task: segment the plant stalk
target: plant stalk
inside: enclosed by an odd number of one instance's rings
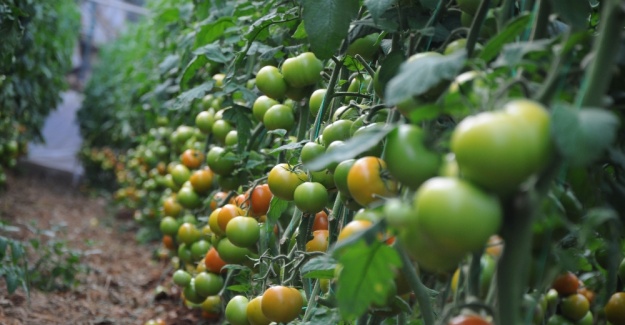
[[[431,305],[430,298],[426,288],[421,281],[416,270],[402,245],[400,241],[397,241],[395,247],[402,261],[402,271],[415,294],[421,313],[423,319],[424,325],[435,325],[435,320],[434,313]]]
[[[471,58],[473,54],[478,37],[484,21],[487,15],[490,5],[490,0],[482,0],[475,15],[470,28],[466,43],[467,57]]]

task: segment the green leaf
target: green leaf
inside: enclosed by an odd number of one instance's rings
[[[429,90],[445,81],[454,79],[460,72],[465,65],[466,57],[466,50],[461,50],[452,54],[443,56],[429,56],[416,60],[404,63],[401,65],[399,74],[390,80],[386,88],[386,101],[392,105],[400,103],[412,97],[420,96]]]
[[[342,41],[347,37],[349,26],[353,18],[357,15],[359,8],[359,0],[302,0],[303,15],[303,19],[305,23],[305,28],[312,52],[320,59],[328,59],[337,51],[340,46]]]
[[[2,261],[3,260],[6,253],[6,250],[8,246],[8,239],[2,236],[0,236],[0,261]]]
[[[165,74],[175,67],[177,67],[180,61],[180,57],[178,55],[172,54],[173,55],[168,55],[159,65],[159,71],[161,75]]]
[[[236,285],[232,285],[227,287],[228,290],[236,292],[244,292],[248,291],[251,287],[251,285],[249,284],[240,284]]]
[[[556,0],[551,1],[554,10],[564,21],[568,22],[574,31],[583,31],[587,30],[588,26],[588,21],[592,11],[592,9],[588,1],[584,1]]]
[[[555,142],[562,156],[573,166],[585,166],[595,161],[600,158],[608,147],[615,139],[618,128],[620,124],[618,117],[612,112],[605,110],[593,108],[585,108],[578,110],[565,104],[555,104],[552,113],[552,131]]]
[[[613,209],[605,208],[591,208],[585,216],[581,225],[579,233],[579,240],[580,244],[585,246],[587,241],[595,237],[596,231],[601,225],[607,222],[612,221],[618,220],[619,218],[618,214]]]
[[[180,19],[180,9],[178,8],[170,8],[160,13],[159,17],[158,15],[158,20],[163,23],[171,23],[176,21]]]
[[[424,121],[435,119],[443,110],[436,104],[427,104],[425,105],[421,105],[415,109],[410,113],[410,119],[411,123],[418,123]]]
[[[541,40],[537,40],[529,42],[522,42],[506,44],[503,49],[501,54],[497,60],[493,63],[493,67],[515,66],[521,63],[525,55],[532,52],[547,51],[552,40],[546,39]]]
[[[223,37],[225,32],[227,28],[237,26],[232,17],[222,17],[216,21],[205,25],[201,27],[200,31],[196,35],[195,44],[194,48],[198,48],[207,44],[213,43],[215,41]]]
[[[225,48],[216,43],[212,43],[201,47],[193,51],[193,54],[198,55],[204,55],[211,61],[221,63],[225,63],[230,61],[233,59],[233,55],[228,52],[227,53]]]
[[[318,307],[311,311],[310,320],[302,324],[305,325],[314,325],[341,324],[347,324],[342,322],[342,320],[338,310],[336,308]]]
[[[287,150],[292,150],[301,148],[308,142],[310,142],[310,140],[304,139],[306,140],[298,141],[300,142],[286,144],[274,149],[269,152],[271,154],[282,151]]]
[[[495,58],[500,53],[502,48],[507,44],[513,41],[517,37],[523,33],[531,19],[531,14],[522,14],[512,20],[504,27],[502,31],[488,41],[481,52],[479,56],[480,59],[488,62]]]
[[[203,98],[207,92],[213,88],[214,84],[214,80],[208,80],[202,84],[195,87],[180,94],[176,99],[171,108],[174,110],[178,110],[184,107],[188,107],[192,102],[192,101],[196,99]]]
[[[245,150],[247,143],[250,139],[251,133],[253,126],[251,119],[248,115],[249,109],[245,107],[237,105],[234,106],[225,110],[223,114],[223,118],[228,121],[232,122],[236,126],[238,143],[237,150],[240,154]]]
[[[198,55],[192,59],[184,70],[182,76],[180,83],[180,86],[182,90],[188,89],[188,83],[198,70],[205,66],[208,61],[205,55]]]
[[[366,130],[344,142],[342,146],[343,150],[337,150],[324,153],[308,163],[304,165],[311,170],[317,170],[322,169],[329,164],[353,158],[360,154],[377,145],[389,133],[395,128],[389,125],[382,125],[380,126],[370,127]]]
[[[396,4],[397,0],[365,0],[364,3],[372,17],[376,24],[379,18],[392,6]]]
[[[268,209],[267,215],[267,219],[274,222],[278,220],[280,217],[282,213],[286,211],[289,205],[289,202],[281,199],[275,196],[273,196],[270,202],[269,211]]]
[[[305,28],[304,21],[302,20],[298,26],[295,32],[293,33],[292,38],[297,39],[304,39],[308,36],[307,35]]]
[[[11,294],[15,292],[20,282],[18,276],[13,272],[8,272],[5,276],[5,281],[7,286],[7,290],[9,294]]]
[[[389,298],[389,294],[395,293],[392,289],[394,285],[395,270],[402,265],[400,258],[395,250],[382,242],[375,242],[369,246],[363,241],[358,241],[346,249],[342,250],[338,260],[343,266],[338,279],[337,298],[338,307],[343,317],[349,319],[353,319],[363,314],[371,304],[385,305]]]
[[[15,241],[11,241],[9,244],[11,248],[11,255],[13,263],[16,264],[24,257],[24,251],[23,247],[20,242]]]
[[[337,261],[329,255],[324,254],[320,256],[313,258],[303,265],[300,271],[301,275],[305,278],[330,279],[334,277],[334,271],[337,265]]]

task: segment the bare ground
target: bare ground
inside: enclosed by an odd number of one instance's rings
[[[34,224],[37,229],[45,230],[58,225],[63,231],[57,234],[56,240],[66,241],[68,247],[83,252],[80,264],[90,271],[79,274],[79,284],[69,290],[46,292],[31,289],[30,297],[20,288],[13,295],[8,294],[4,281],[0,278],[0,325],[34,324],[143,324],[148,320],[160,318],[167,324],[201,324],[199,312],[182,306],[177,289],[171,286],[170,275],[172,271],[168,259],[157,260],[154,253],[158,247],[158,243],[146,245],[137,243],[135,235],[137,228],[129,214],[119,213],[106,198],[90,196],[84,191],[77,190],[59,179],[33,174],[25,170],[20,176],[9,175],[7,190],[0,192],[0,219],[20,228],[19,232],[0,235],[22,240],[33,238],[34,234],[27,227]]]

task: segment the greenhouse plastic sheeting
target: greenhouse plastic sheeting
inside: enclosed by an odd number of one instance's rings
[[[29,147],[27,161],[34,164],[53,169],[69,172],[76,176],[82,175],[83,169],[77,156],[82,140],[76,118],[76,113],[80,106],[83,99],[83,95],[75,91],[69,91],[62,94],[62,102],[56,110],[52,111],[46,120],[42,132],[45,143],[38,144],[30,143]]]

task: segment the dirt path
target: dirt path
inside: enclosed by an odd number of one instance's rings
[[[83,253],[79,266],[88,268],[88,272],[79,274],[79,284],[70,290],[43,293],[33,289],[30,294],[30,303],[24,290],[18,289],[15,294],[9,296],[4,281],[0,278],[0,324],[144,324],[147,320],[161,318],[168,324],[198,324],[197,313],[182,307],[175,288],[171,288],[168,276],[171,271],[168,260],[157,261],[153,256],[158,244],[139,245],[135,239],[136,228],[133,219],[115,213],[105,198],[92,198],[55,179],[47,179],[31,175],[9,176],[8,191],[0,193],[0,219],[20,228],[19,232],[0,234],[12,238],[25,239],[46,237],[33,234],[32,229],[46,230],[60,228],[53,240],[66,243],[66,247]]]

